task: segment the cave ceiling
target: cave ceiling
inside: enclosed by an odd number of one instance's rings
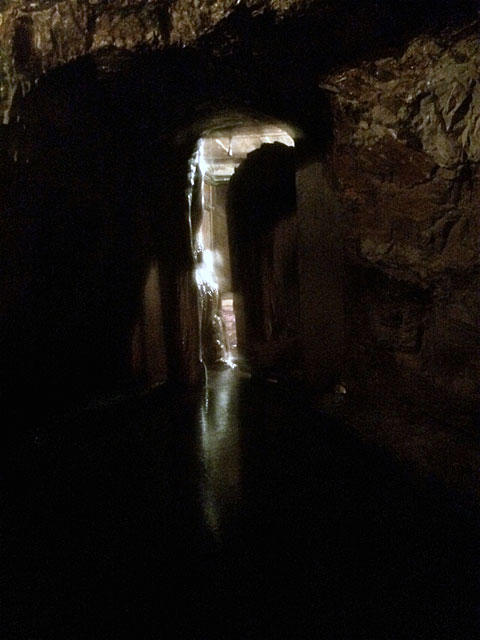
[[[290,55],[295,57],[294,43],[303,49],[307,40],[311,40],[326,53],[337,43],[348,50],[358,38],[366,49],[373,47],[378,39],[394,42],[408,31],[444,25],[447,20],[460,21],[475,17],[477,4],[474,0],[428,0],[419,6],[411,0],[392,1],[365,0],[361,2],[350,0],[242,0],[67,0],[55,2],[51,0],[3,0],[0,4],[0,52],[5,74],[8,61],[16,75],[29,79],[78,57],[103,51],[120,52],[161,49],[170,46],[186,47],[199,42],[204,35],[219,30],[218,42],[206,42],[210,47],[224,49],[232,46],[236,39],[245,39],[252,47],[259,46],[252,35],[251,22],[256,20],[262,27],[260,39],[269,37],[265,30],[265,19],[276,24],[303,20],[298,31],[277,31]],[[231,19],[241,15],[247,19],[231,29]]]
[[[388,54],[392,47],[406,46],[412,38],[427,31],[439,33],[447,27],[452,29],[471,23],[478,17],[476,0],[430,0],[420,3],[409,0],[362,0],[339,0],[335,2],[324,0],[85,0],[43,1],[3,0],[0,4],[0,121],[7,125],[14,96],[20,91],[25,94],[39,78],[75,60],[88,58],[93,60],[100,74],[116,71],[126,60],[165,51],[200,51],[204,57],[193,58],[196,65],[206,65],[205,56],[225,60],[240,78],[256,74],[258,85],[267,84],[274,78],[285,78],[278,83],[289,87],[290,93],[300,92],[307,83],[315,84],[331,70],[369,57],[376,59]]]

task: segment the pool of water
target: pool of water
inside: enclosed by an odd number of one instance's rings
[[[251,380],[236,369],[209,373],[207,388],[193,394],[167,389],[153,397],[100,410],[88,410],[17,425],[23,436],[11,441],[3,451],[1,619],[2,638],[48,639],[53,638],[226,638],[333,638],[377,640],[479,637],[479,553],[478,518],[433,483],[422,483],[388,455],[362,443],[353,432],[327,417],[308,409],[300,394],[283,385]]]

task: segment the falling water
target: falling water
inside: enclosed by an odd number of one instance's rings
[[[203,213],[203,173],[201,148],[202,150],[202,140],[200,140],[195,151],[190,160],[187,191],[188,219],[191,249],[195,268],[195,281],[198,294],[198,313],[200,337],[200,351],[199,356],[206,369],[207,362],[212,360],[216,363],[235,368],[220,308],[220,295],[217,275],[215,269],[215,252],[205,249],[202,227],[195,233],[193,228],[192,215],[193,194],[198,166],[202,175],[201,190],[201,205]],[[206,357],[209,349],[216,353],[216,357]],[[207,344],[204,337],[208,334],[210,337]]]

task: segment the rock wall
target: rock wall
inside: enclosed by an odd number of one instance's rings
[[[330,93],[335,115],[335,140],[331,157],[332,169],[346,211],[344,227],[350,272],[350,289],[347,298],[347,316],[350,320],[351,352],[358,355],[355,372],[367,365],[376,370],[376,383],[398,384],[401,380],[412,395],[418,392],[427,400],[429,391],[444,398],[443,407],[452,402],[468,407],[474,406],[480,397],[480,333],[479,328],[480,288],[480,46],[477,35],[463,32],[450,39],[418,38],[400,56],[384,58],[336,73],[326,79],[324,86]]]
[[[243,296],[244,335],[239,331],[239,348],[255,369],[291,369],[298,366],[300,341],[299,319],[298,264],[298,232],[297,228],[294,154],[293,148],[277,143],[265,144],[249,154],[236,170],[230,181],[227,202],[227,214],[231,248],[232,279],[234,292]]]
[[[99,86],[89,64],[75,64],[45,78],[16,105],[17,118],[1,129],[0,233],[2,240],[0,280],[0,311],[2,322],[0,349],[2,387],[12,401],[26,390],[36,401],[56,404],[87,401],[91,398],[153,387],[168,380],[196,383],[200,376],[196,297],[193,280],[186,196],[188,156],[165,153],[164,142],[150,132],[146,143],[141,121],[132,119],[124,101],[111,99],[118,94],[111,87]]]
[[[343,256],[342,209],[326,177],[324,162],[307,160],[298,164],[296,177],[297,195],[299,284],[299,312],[301,323],[302,358],[301,363],[305,381],[313,391],[332,390],[342,379],[346,370],[345,355],[351,353],[350,346],[345,344],[345,308],[344,303],[345,273]]]
[[[304,0],[269,0],[261,5],[253,0],[194,0],[159,0],[155,1],[137,0],[52,0],[33,2],[22,0],[4,0],[0,5],[0,115],[4,122],[8,123],[11,105],[16,93],[28,91],[35,80],[52,70],[78,58],[107,51],[107,57],[134,52],[163,49],[170,46],[184,47],[194,43],[232,13],[241,4],[249,13],[269,10],[275,15],[306,4]]]

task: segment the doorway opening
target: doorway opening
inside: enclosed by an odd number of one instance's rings
[[[294,140],[287,127],[256,122],[252,124],[243,124],[212,130],[199,139],[195,156],[196,166],[194,191],[196,228],[194,235],[194,251],[196,255],[196,277],[200,301],[201,358],[207,366],[234,366],[243,359],[248,330],[245,326],[245,315],[243,291],[237,284],[238,279],[232,272],[232,226],[228,211],[228,204],[230,180],[239,166],[250,154],[264,145],[278,144],[294,148]]]

